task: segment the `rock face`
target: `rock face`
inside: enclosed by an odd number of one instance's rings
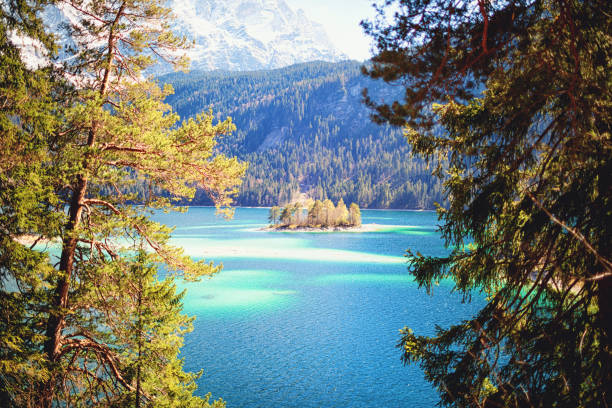
[[[302,10],[293,11],[284,0],[171,0],[171,7],[177,19],[174,23],[175,31],[195,41],[195,45],[188,53],[192,62],[191,69],[212,70],[218,69],[239,71],[246,70],[273,69],[297,63],[318,60],[333,62],[348,59],[345,55],[336,50],[321,25],[308,19]]]

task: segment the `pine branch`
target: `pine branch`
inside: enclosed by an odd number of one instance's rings
[[[588,241],[581,232],[576,229],[571,227],[566,223],[560,220],[555,216],[530,192],[526,191],[528,196],[536,205],[541,210],[549,217],[549,219],[567,231],[585,246],[589,252],[591,252],[607,272],[603,273],[585,279],[591,281],[597,281],[612,276],[612,263],[600,254]]]

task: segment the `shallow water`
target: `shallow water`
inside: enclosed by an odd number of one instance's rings
[[[443,281],[429,297],[407,273],[404,255],[407,248],[429,255],[441,255],[447,253],[436,229],[436,213],[425,212],[364,210],[362,214],[364,223],[375,223],[388,226],[377,232],[339,232],[320,234],[294,232],[258,231],[267,221],[267,209],[238,208],[232,222],[216,217],[212,208],[191,207],[185,214],[159,214],[157,220],[176,226],[172,242],[194,257],[224,263],[224,270],[211,279],[181,285],[188,290],[184,301],[186,314],[196,316],[194,331],[187,335],[183,352],[186,370],[194,371],[205,370],[198,382],[200,396],[212,391],[213,398],[222,398],[228,402],[228,407],[359,407],[363,406],[394,407],[433,407],[439,399],[417,366],[403,366],[397,345],[400,327],[409,326],[418,334],[433,334],[436,325],[447,326],[472,316],[482,305],[482,298],[468,304],[462,303],[460,294],[452,293],[452,283]]]

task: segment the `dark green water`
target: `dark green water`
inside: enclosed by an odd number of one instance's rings
[[[214,209],[193,207],[185,214],[158,215],[156,219],[177,227],[173,235],[174,244],[185,248],[188,255],[224,263],[224,271],[211,279],[186,285],[185,311],[196,318],[193,332],[188,335],[183,350],[186,369],[194,372],[204,368],[204,375],[198,382],[200,395],[211,391],[214,398],[223,397],[230,407],[433,407],[439,399],[417,366],[403,366],[397,345],[400,327],[408,326],[420,334],[432,334],[436,325],[447,326],[472,316],[482,305],[482,298],[463,305],[460,295],[451,292],[452,284],[443,282],[430,297],[415,284],[407,273],[404,254],[409,247],[424,254],[443,255],[445,250],[436,230],[437,216],[431,212],[363,210],[363,224],[384,224],[385,228],[379,232],[307,233],[257,231],[267,223],[267,209],[238,208],[233,220],[228,222],[214,215]]]

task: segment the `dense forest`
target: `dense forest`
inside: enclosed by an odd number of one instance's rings
[[[357,62],[328,63],[312,62],[270,71],[238,72],[198,72],[170,74],[161,78],[161,82],[172,84],[176,92],[165,99],[182,118],[192,117],[199,111],[212,109],[220,120],[230,115],[238,130],[220,141],[220,150],[250,163],[244,182],[237,197],[237,204],[245,206],[270,206],[289,203],[304,196],[313,199],[354,202],[363,208],[388,208],[433,209],[434,203],[443,201],[441,182],[433,177],[423,161],[410,155],[410,149],[403,136],[402,129],[374,124],[370,121],[368,108],[363,105],[361,93],[366,86],[372,94],[385,99],[395,97],[393,89],[364,77]],[[208,197],[201,191],[191,204],[209,204]]]

